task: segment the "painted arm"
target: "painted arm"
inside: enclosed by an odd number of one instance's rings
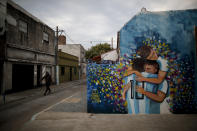
[[[130,75],[135,74],[139,77],[142,77],[142,74],[140,72],[133,70],[127,70],[127,73],[124,74],[125,77]]]
[[[151,92],[145,91],[144,88],[140,87],[139,87],[135,90],[138,92],[145,95],[146,96],[155,101],[160,103],[163,102],[164,98],[165,100],[166,94],[161,91],[159,91],[158,89],[157,94],[155,94]]]
[[[167,72],[162,71],[160,70],[158,74],[158,77],[156,78],[149,78],[141,77],[137,77],[136,80],[142,82],[143,81],[151,83],[159,84],[164,80],[167,73]]]
[[[123,100],[126,100],[126,96],[125,98],[127,90],[131,87],[131,83],[130,82],[128,83],[124,86],[123,95],[122,93]]]

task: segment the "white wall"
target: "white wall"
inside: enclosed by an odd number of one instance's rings
[[[112,50],[114,51],[110,51],[106,53],[102,54],[101,53],[101,58],[102,60],[106,60],[117,61],[118,57],[118,54],[116,50]]]

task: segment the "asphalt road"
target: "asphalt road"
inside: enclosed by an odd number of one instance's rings
[[[43,92],[33,90],[26,93],[31,96],[12,102],[0,107],[0,131],[46,131],[88,131],[86,130],[95,131],[104,131],[102,130],[111,131],[129,131],[127,130],[137,131],[197,131],[197,125],[196,123],[197,119],[197,114],[157,114],[147,115],[139,114],[141,115],[118,114],[100,114],[86,113],[87,109],[86,96],[86,80],[80,81],[75,81],[63,84],[57,87],[53,93],[47,96],[43,96]]]
[[[54,112],[58,111],[65,112],[85,112],[87,111],[86,100],[86,80],[77,80],[79,81],[74,81],[61,84],[58,86],[52,86],[52,93],[46,96],[43,96],[43,93],[44,89],[42,90],[30,90],[23,93],[29,93],[29,96],[22,99],[11,102],[4,105],[1,105],[0,110],[0,131],[15,131],[20,130],[20,129],[23,125],[29,121],[40,112],[45,111],[43,110],[49,109],[53,111]],[[56,105],[61,102],[60,106],[53,106]],[[24,94],[20,92],[19,95],[24,95]]]

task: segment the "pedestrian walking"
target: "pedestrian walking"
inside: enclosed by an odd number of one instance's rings
[[[45,79],[46,89],[44,95],[46,95],[49,90],[49,93],[51,93],[51,91],[50,86],[52,82],[51,74],[50,76],[49,72],[46,72],[45,76],[41,79],[41,82],[44,78]]]

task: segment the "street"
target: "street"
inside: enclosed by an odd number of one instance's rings
[[[13,131],[20,130],[21,127],[27,122],[31,120],[33,116],[36,116],[36,114],[42,111],[51,108],[49,109],[53,111],[78,112],[86,112],[86,80],[77,80],[79,81],[74,81],[61,84],[58,86],[53,86],[51,87],[52,91],[52,93],[46,96],[42,96],[45,89],[45,87],[40,88],[19,93],[18,94],[24,95],[24,93],[29,94],[24,99],[20,99],[16,101],[11,102],[4,105],[1,104],[0,111],[0,130],[3,131]],[[57,106],[53,108],[53,106],[51,106],[61,102],[61,106]]]
[[[57,86],[52,86],[52,94],[43,97],[44,88],[40,89],[35,89],[15,94],[30,96],[14,101],[8,102],[4,105],[1,104],[0,111],[0,131],[32,131],[39,130],[55,131],[53,130],[64,131],[66,130],[71,131],[85,131],[89,130],[94,131],[101,131],[105,130],[110,131],[125,131],[129,130],[136,131],[172,131],[176,130],[181,131],[195,131],[197,128],[196,122],[197,120],[197,114],[153,114],[149,115],[143,114],[138,115],[120,114],[101,114],[87,113],[86,92],[86,80],[79,80],[61,84]]]

